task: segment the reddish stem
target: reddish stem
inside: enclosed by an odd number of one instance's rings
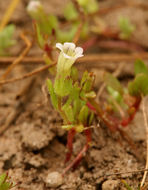
[[[76,156],[77,159],[75,159],[75,162],[73,166],[73,169],[76,169],[81,161],[83,156],[84,156],[84,154],[88,149],[92,140],[91,135],[91,131],[92,130],[89,129],[85,130],[86,141],[86,145],[84,146],[85,148],[85,151],[80,152],[78,155],[79,155],[78,159]],[[82,149],[83,150],[84,148]]]
[[[75,164],[79,162],[80,159],[81,161],[82,157],[87,150],[89,146],[86,144],[77,156],[64,170],[62,174],[64,176],[68,170],[69,171],[72,167],[73,168]]]
[[[127,118],[123,118],[123,121],[122,119],[121,124],[124,128],[125,127],[134,119],[135,115],[139,108],[141,102],[141,98],[140,97],[136,98],[135,104],[131,107],[135,109],[133,113]]]
[[[86,139],[86,143],[84,147],[83,148],[76,157],[64,170],[62,175],[64,176],[66,173],[66,172],[70,170],[71,168],[76,169],[82,159],[84,155],[88,149],[90,145],[92,139],[91,138],[91,131],[92,130],[88,129],[86,130],[85,131]]]
[[[74,137],[76,133],[75,129],[73,127],[72,129],[68,131],[67,141],[67,145],[68,151],[66,155],[65,163],[69,161],[71,157],[73,150],[73,143]]]
[[[113,121],[109,118],[108,117],[101,108],[97,102],[93,99],[89,99],[87,103],[88,108],[89,108],[98,115],[101,120],[105,123],[107,127],[109,127],[112,132],[116,131],[118,127],[118,123]]]

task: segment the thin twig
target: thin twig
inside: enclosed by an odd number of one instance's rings
[[[79,4],[77,0],[71,0],[73,3],[77,11],[78,12],[81,19],[82,20],[84,21],[85,20],[85,16],[84,12],[82,8]]]
[[[31,43],[27,37],[26,37],[22,32],[21,37],[24,41],[26,43],[26,47],[23,51],[19,56],[19,57],[16,58],[12,63],[6,70],[2,76],[0,77],[0,81],[5,79],[15,66],[21,62],[24,57],[25,56],[26,56],[29,51],[31,47]]]
[[[117,173],[105,174],[104,176],[100,176],[102,177],[106,176],[119,175],[125,174],[136,173],[147,171],[148,171],[148,169],[142,169],[138,170],[134,170],[132,171],[122,172]]]
[[[74,41],[72,42],[76,44],[78,41],[79,40],[82,29],[82,28],[84,24],[83,20],[82,22],[81,20],[77,30],[73,40]]]
[[[76,0],[72,0],[73,3],[78,13],[79,13],[80,23],[77,30],[75,35],[73,41],[75,44],[78,42],[82,29],[83,26],[85,22],[85,16],[84,12],[81,7],[80,7],[78,2]]]
[[[76,61],[80,63],[87,62],[111,62],[128,61],[134,61],[136,59],[148,59],[148,52],[144,52],[146,53],[139,53],[123,54],[124,53],[118,54],[114,53],[110,54],[106,53],[102,54],[87,54],[83,57],[78,59],[80,60]],[[39,64],[45,61],[44,60],[42,57],[38,57],[34,56],[36,57],[24,57],[22,60],[23,63],[28,64],[32,63],[35,64]],[[0,57],[0,65],[3,64],[9,64],[14,61],[17,57]]]
[[[44,66],[40,68],[26,74],[20,77],[10,79],[6,80],[0,81],[0,85],[11,83],[25,79],[37,74],[52,67],[56,65],[56,63],[52,63],[54,64]]]
[[[148,170],[147,172],[148,168],[148,122],[146,112],[144,102],[145,104],[144,99],[142,96],[143,100],[142,105],[142,110],[143,114],[144,122],[146,133],[146,144],[147,148],[146,155],[146,166],[145,167],[146,171],[144,173],[141,183],[141,187],[144,185],[147,174]]]

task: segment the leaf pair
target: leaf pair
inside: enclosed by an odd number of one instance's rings
[[[135,63],[135,73],[136,77],[135,77],[134,81],[130,82],[128,86],[129,93],[134,96],[142,96],[140,95],[146,96],[148,93],[148,68],[144,63],[143,61],[139,60],[138,59]]]

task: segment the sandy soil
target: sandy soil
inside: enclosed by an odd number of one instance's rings
[[[62,121],[57,113],[53,110],[48,98],[44,95],[43,91],[45,80],[49,75],[47,71],[32,78],[16,82],[13,84],[5,85],[0,88],[0,125],[3,127],[15,113],[15,116],[8,129],[4,134],[0,136],[0,173],[7,171],[14,181],[19,184],[13,189],[28,190],[28,189],[35,190],[51,189],[66,190],[125,190],[124,186],[121,182],[121,178],[134,187],[137,187],[142,177],[141,173],[119,175],[117,176],[106,176],[106,174],[117,172],[125,172],[144,168],[145,162],[145,153],[146,149],[145,140],[145,131],[143,121],[143,117],[140,109],[131,125],[125,130],[130,136],[134,143],[140,160],[135,156],[135,152],[125,140],[121,138],[119,133],[111,133],[107,127],[101,124],[96,117],[93,125],[101,127],[92,128],[93,140],[92,146],[84,157],[78,168],[74,171],[70,171],[63,179],[58,178],[57,183],[61,184],[57,187],[48,187],[49,174],[54,171],[58,172],[58,176],[62,172],[65,167],[64,161],[66,152],[66,132],[60,128]],[[142,8],[129,7],[127,8],[118,9],[101,17],[111,26],[117,28],[117,19],[120,14],[127,15],[137,27],[136,31],[133,38],[137,43],[139,42],[148,47],[148,16],[146,11]],[[28,0],[23,0],[10,21],[16,23],[18,30],[16,34],[19,43],[11,52],[16,56],[24,46],[23,42],[19,38],[19,32],[31,26],[31,22],[25,10]],[[61,16],[64,5],[67,1],[42,0],[47,12],[51,12]],[[78,134],[75,139],[74,146],[74,152],[73,159],[86,142],[83,134]],[[12,72],[11,77],[20,75],[35,67],[32,66],[19,66]],[[1,2],[0,11],[0,17],[1,19],[7,4],[6,1]],[[110,2],[115,5],[118,1],[111,1],[101,1],[100,7],[109,6]],[[42,52],[35,47],[30,54],[37,55]],[[24,92],[25,98],[22,92],[24,88],[29,90]],[[1,68],[0,75],[5,71]],[[96,71],[99,77],[99,71]],[[95,88],[98,88],[97,83]]]

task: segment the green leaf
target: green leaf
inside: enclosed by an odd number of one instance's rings
[[[113,75],[109,73],[105,73],[104,79],[106,84],[108,84],[106,85],[111,87],[116,91],[117,91],[121,94],[123,94],[123,89],[120,83],[117,79],[117,78],[113,76]]]
[[[38,43],[41,48],[43,49],[45,44],[45,41],[42,34],[41,35],[41,31],[38,23],[35,23],[36,28],[37,40]]]
[[[89,0],[77,0],[81,7],[82,6],[87,6],[87,5],[89,2]]]
[[[79,95],[80,89],[77,82],[73,85],[73,87],[70,92],[68,99],[64,105],[63,108],[66,106],[69,106],[72,102],[73,101],[77,101],[79,99]]]
[[[94,13],[98,11],[99,9],[98,2],[95,0],[89,0],[89,2],[86,7],[86,11],[89,13]]]
[[[136,79],[135,77],[134,81],[130,82],[128,85],[128,90],[130,94],[131,95],[135,96],[139,96],[144,95],[144,96],[148,94],[148,75],[141,73],[139,74],[137,74]]]
[[[98,8],[98,2],[95,0],[77,0],[80,5],[81,6],[82,6],[85,12],[88,13],[96,13],[94,12],[98,11],[99,6]]]
[[[62,129],[64,129],[68,131],[74,127],[76,125],[64,125],[63,124]]]
[[[74,122],[74,115],[73,110],[71,105],[67,105],[69,106],[64,106],[64,109],[62,106],[62,109],[65,113],[69,121],[72,123]]]
[[[128,39],[134,31],[135,30],[135,26],[130,23],[128,19],[129,18],[121,17],[120,17],[119,21],[119,25],[121,32],[120,37],[123,39]]]
[[[54,91],[53,85],[50,79],[49,79],[45,82],[47,82],[48,91],[49,91],[51,99],[52,104],[56,110],[58,107],[58,100],[57,96]]]
[[[58,29],[56,32],[57,41],[63,43],[68,41],[72,41],[74,37],[75,33],[76,35],[77,30],[77,26],[73,25],[69,30],[62,30]]]
[[[89,120],[88,125],[90,126],[92,124],[94,117],[94,113],[91,112],[90,117],[89,115]]]
[[[91,91],[94,80],[94,77],[89,74],[91,73],[88,73],[88,74],[85,81],[84,81],[82,89],[85,93],[86,91],[86,93]]]
[[[112,96],[116,103],[117,102],[123,109],[127,110],[128,108],[127,104],[124,103],[124,100],[122,95],[117,91],[112,88],[113,87],[107,86],[107,90],[110,95]],[[110,99],[112,98],[108,99],[108,102],[113,106],[113,110],[115,111],[119,111],[115,108],[117,108],[116,105],[112,99]]]
[[[68,20],[72,20],[77,19],[78,15],[77,10],[76,11],[75,7],[72,2],[69,2],[66,6],[64,10],[64,17]]]
[[[78,115],[82,107],[86,104],[85,101],[84,101],[80,99],[76,99],[78,100],[74,100],[73,105],[73,109],[75,118],[77,118]]]
[[[135,73],[136,75],[140,73],[144,73],[144,74],[148,75],[148,68],[144,63],[142,60],[138,59],[135,61],[135,63],[134,67]]]
[[[96,97],[96,93],[93,91],[91,91],[85,94],[86,99],[87,98],[95,98]]]
[[[107,90],[112,97],[119,103],[121,103],[123,100],[123,98],[120,93],[112,88],[113,87],[107,86]]]
[[[50,30],[55,29],[55,31],[58,27],[58,21],[57,17],[53,15],[49,15],[48,18],[48,26],[47,24],[48,29],[47,29],[48,31],[50,27],[52,29]]]
[[[84,131],[84,127],[81,123],[81,125],[76,125],[75,128],[76,132],[80,133]]]
[[[64,125],[63,124],[62,129],[64,129],[68,131],[73,128],[75,128],[76,132],[80,133],[84,131],[84,126],[82,125]]]
[[[6,49],[14,45],[15,45],[16,41],[11,38],[13,37],[15,30],[15,25],[11,24],[7,26],[0,32],[0,55],[4,55],[7,54],[6,51]]]
[[[71,70],[71,74],[70,75],[73,81],[77,81],[78,79],[78,71],[76,67],[72,67]]]
[[[81,123],[85,125],[87,124],[87,120],[89,112],[89,110],[87,106],[85,104],[81,109],[79,114],[78,117],[78,118],[80,122]]]
[[[72,79],[68,78],[64,79],[66,78],[60,77],[62,78],[56,78],[55,81],[54,86],[54,90],[57,95],[62,97],[65,96],[69,95],[72,89]]]

